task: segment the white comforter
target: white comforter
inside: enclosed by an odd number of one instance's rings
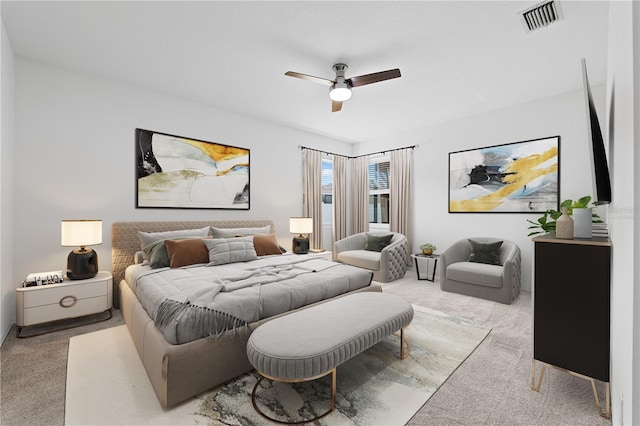
[[[152,269],[144,265],[133,265],[126,269],[125,279],[137,296],[143,306],[170,343],[179,344],[224,332],[235,326],[247,324],[370,285],[372,275],[369,271],[351,266],[327,261],[322,258],[289,254],[278,256],[267,256],[253,261],[214,266],[192,266],[172,269],[168,268]]]

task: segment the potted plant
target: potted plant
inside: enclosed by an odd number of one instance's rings
[[[551,209],[545,212],[537,221],[527,220],[531,225],[527,229],[533,230],[527,235],[529,236],[547,233],[556,231],[556,221],[562,214],[563,212]],[[588,208],[591,200],[591,196],[585,196],[575,201],[568,199],[563,201],[560,205],[560,210],[562,210],[562,207],[567,207],[569,216],[573,214],[573,209]],[[602,221],[597,213],[592,213],[592,223],[602,223]],[[591,206],[595,206],[594,202]]]
[[[432,255],[433,253],[437,248],[436,246],[430,243],[425,243],[421,245],[420,246],[420,250],[421,248],[423,254],[426,255]]]

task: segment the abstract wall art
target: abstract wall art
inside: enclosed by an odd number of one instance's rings
[[[559,210],[559,162],[560,136],[544,138],[449,153],[449,213],[543,213],[550,209]]]
[[[250,149],[236,147],[141,129],[135,130],[136,157],[136,208],[223,209],[249,210],[250,206]]]

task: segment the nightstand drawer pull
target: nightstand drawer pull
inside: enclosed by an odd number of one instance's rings
[[[75,296],[70,295],[64,297],[59,301],[59,305],[64,308],[68,308],[72,307],[76,304],[78,300]]]

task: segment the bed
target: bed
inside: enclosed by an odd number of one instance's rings
[[[354,268],[314,258],[307,262],[304,255],[267,256],[244,262],[224,261],[223,278],[206,269],[217,270],[218,266],[191,265],[179,268],[161,268],[152,271],[142,265],[134,265],[141,255],[139,232],[156,233],[212,227],[219,230],[254,228],[266,228],[273,234],[274,228],[271,220],[249,220],[242,221],[115,222],[112,226],[112,256],[114,284],[119,286],[119,292],[114,292],[114,306],[119,307],[151,383],[162,406],[170,407],[253,369],[246,356],[246,344],[252,331],[261,324],[274,318],[348,294],[369,291],[381,291],[381,286],[371,282],[371,276],[364,280],[361,269],[355,267],[352,272],[341,268]],[[176,325],[176,318],[191,310],[196,303],[185,302],[183,294],[173,295],[175,285],[169,286],[169,296],[162,299],[162,308],[151,308],[142,288],[153,288],[158,284],[147,280],[158,275],[164,281],[163,274],[177,276],[184,282],[214,281],[219,289],[214,291],[207,287],[206,292],[256,292],[256,289],[269,289],[259,291],[258,311],[233,317],[231,322],[214,330],[197,330],[191,333],[184,326]],[[295,283],[299,287],[301,282],[310,279],[311,295],[298,296],[282,295]],[[275,293],[278,301],[291,299],[292,308],[262,299],[262,293]],[[270,279],[262,284],[254,282],[259,277],[278,275],[271,272],[265,273],[266,268],[275,268],[284,275],[282,279]],[[205,306],[201,309],[219,314],[221,309],[214,304]],[[318,290],[318,279],[326,281],[327,290]],[[205,239],[210,246],[225,239]],[[159,312],[168,313],[167,319],[159,320]],[[275,258],[275,266],[264,260],[271,257]],[[324,279],[322,273],[325,268],[328,272]]]

